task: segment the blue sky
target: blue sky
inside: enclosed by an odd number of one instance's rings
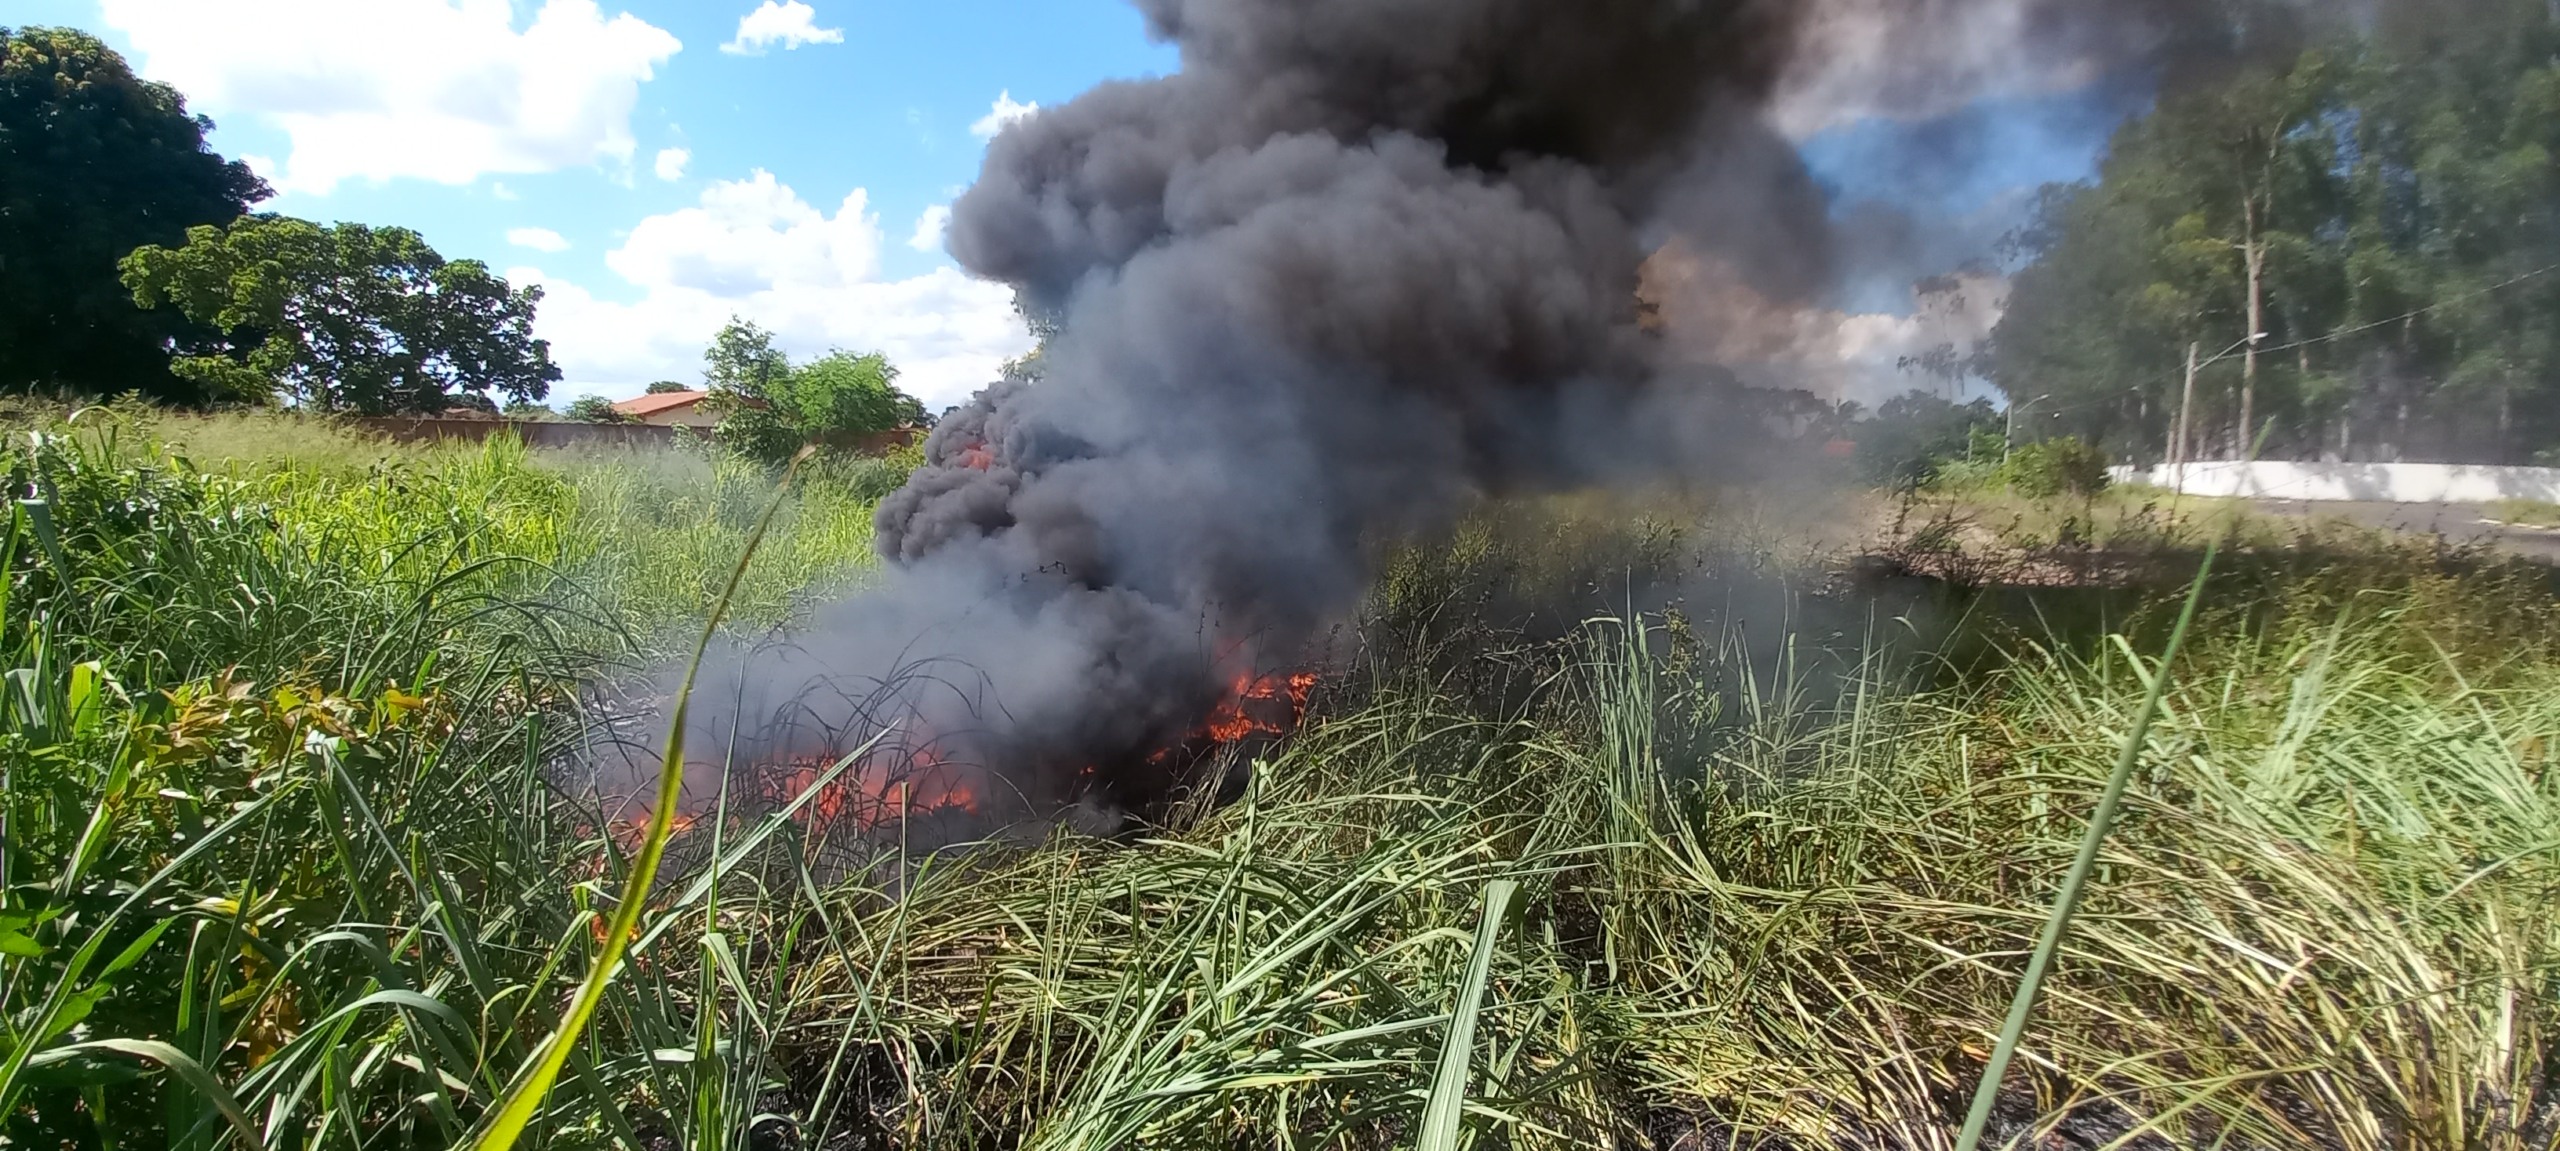
[[[265,208],[307,218],[411,226],[447,256],[478,258],[548,292],[539,321],[568,377],[556,396],[634,394],[653,378],[696,379],[702,344],[731,313],[764,322],[800,355],[842,346],[890,352],[912,389],[936,407],[956,402],[1028,344],[1000,287],[966,279],[941,250],[930,216],[975,176],[994,112],[1060,103],[1105,79],[1163,74],[1179,66],[1173,49],[1147,40],[1140,17],[1119,0],[12,0],[11,23],[60,23],[92,30],[220,123],[213,146],[257,165],[281,191]],[[1923,127],[1866,116],[1813,134],[1805,150],[1844,198],[1888,199],[1959,218],[2044,181],[2086,175],[2099,140],[2066,96],[1978,100],[1935,126],[1975,119],[1994,155],[1953,179],[1920,179],[1901,146]],[[1860,306],[1896,308],[1893,289]]]
[[[653,378],[694,379],[707,332],[735,311],[768,324],[802,355],[841,345],[891,350],[913,388],[937,403],[956,402],[1026,345],[1001,289],[962,280],[937,243],[914,247],[919,219],[975,177],[985,140],[973,131],[1006,95],[1019,104],[1062,102],[1102,79],[1160,74],[1178,66],[1173,49],[1148,41],[1136,12],[1118,0],[622,0],[13,0],[10,22],[66,24],[99,33],[148,76],[173,82],[219,124],[214,147],[260,165],[281,193],[264,208],[302,217],[411,226],[446,256],[477,258],[548,289],[541,324],[568,376],[557,397],[633,394]],[[740,42],[751,16],[783,39]]]

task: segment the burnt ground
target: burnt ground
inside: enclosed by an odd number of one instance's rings
[[[2451,545],[2489,547],[2499,552],[2560,566],[2560,530],[2499,522],[2492,506],[2472,504],[2408,504],[2373,502],[2321,502],[2282,500],[2252,500],[2251,507],[2268,514],[2315,521],[2343,521],[2362,528],[2441,538]]]

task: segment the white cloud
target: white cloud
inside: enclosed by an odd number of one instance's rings
[[[761,55],[777,42],[787,51],[808,44],[843,42],[842,29],[816,28],[814,10],[801,0],[765,1],[741,19],[734,40],[720,48],[722,52],[737,55]]]
[[[606,260],[611,269],[637,284],[691,289],[726,298],[745,295],[775,284],[831,290],[866,281],[876,272],[881,235],[877,219],[868,213],[867,192],[856,188],[830,218],[761,168],[744,181],[717,181],[703,192],[698,206],[644,219]]]
[[[507,232],[506,239],[512,245],[548,253],[564,252],[571,246],[568,240],[555,231],[537,227],[515,228]]]
[[[917,251],[932,253],[943,250],[945,235],[952,216],[952,208],[948,205],[936,205],[923,210],[907,245]]]
[[[1008,88],[993,103],[989,114],[972,124],[970,130],[973,135],[983,139],[991,139],[1009,125],[1032,116],[1041,109],[1037,102],[1018,102],[1012,99]]]
[[[607,19],[594,0],[545,0],[521,31],[506,0],[100,0],[105,23],[128,36],[148,76],[177,85],[198,106],[220,114],[249,116],[279,127],[292,142],[276,186],[287,192],[326,194],[347,179],[419,178],[457,186],[489,173],[538,173],[604,161],[628,162],[635,146],[629,124],[641,84],[682,47],[671,34],[624,12]]]
[[[513,202],[520,199],[519,194],[502,182],[493,182],[490,188],[490,193],[494,199],[505,202]]]
[[[659,180],[672,182],[682,178],[690,160],[690,151],[680,147],[664,148],[655,155],[654,171]]]
[[[863,190],[854,190],[830,216],[765,171],[744,180],[715,182],[693,207],[643,219],[605,262],[629,287],[623,302],[531,269],[509,270],[510,280],[546,287],[537,325],[568,377],[562,393],[635,394],[653,379],[694,379],[707,341],[734,314],[770,327],[794,356],[814,356],[838,347],[886,353],[902,372],[900,384],[935,410],[958,403],[995,378],[1002,363],[1032,347],[1003,285],[975,280],[948,266],[902,281],[876,278],[883,232]]]

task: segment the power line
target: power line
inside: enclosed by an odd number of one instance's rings
[[[2488,287],[2436,302],[2403,315],[2264,350],[2269,354],[2312,346],[2341,339],[2361,333],[2402,323],[2436,311],[2501,291],[2559,271],[2560,263],[2555,263]]]
[[[2519,275],[2503,282],[2436,302],[2401,315],[2262,350],[2262,354],[2275,354],[2337,341],[2366,332],[2399,324],[2463,303],[2499,292],[2560,271],[2560,262]],[[2097,397],[2080,403],[2058,407],[2047,411],[2048,418],[2120,401],[2124,397],[2117,395]],[[2165,375],[2160,382],[2168,382],[2179,377]],[[2216,360],[2229,357],[2227,352]]]

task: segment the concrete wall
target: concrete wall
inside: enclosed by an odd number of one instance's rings
[[[2560,469],[2432,464],[2266,463],[2203,462],[2172,467],[2110,469],[2117,482],[2145,483],[2198,496],[2317,501],[2358,501],[2404,503],[2488,503],[2512,499],[2560,503]]]
[[[404,443],[446,440],[481,442],[502,430],[512,430],[529,446],[544,448],[583,446],[663,447],[673,445],[680,436],[707,435],[709,429],[659,424],[601,424],[568,422],[375,417],[349,420],[355,427]],[[901,428],[879,433],[829,438],[828,446],[862,455],[879,455],[920,442],[926,434],[919,429]]]
[[[450,440],[481,442],[503,430],[512,430],[529,446],[547,448],[596,445],[613,446],[654,447],[671,445],[679,433],[674,428],[662,426],[495,420],[473,420],[382,417],[350,420],[356,427],[404,443]]]

